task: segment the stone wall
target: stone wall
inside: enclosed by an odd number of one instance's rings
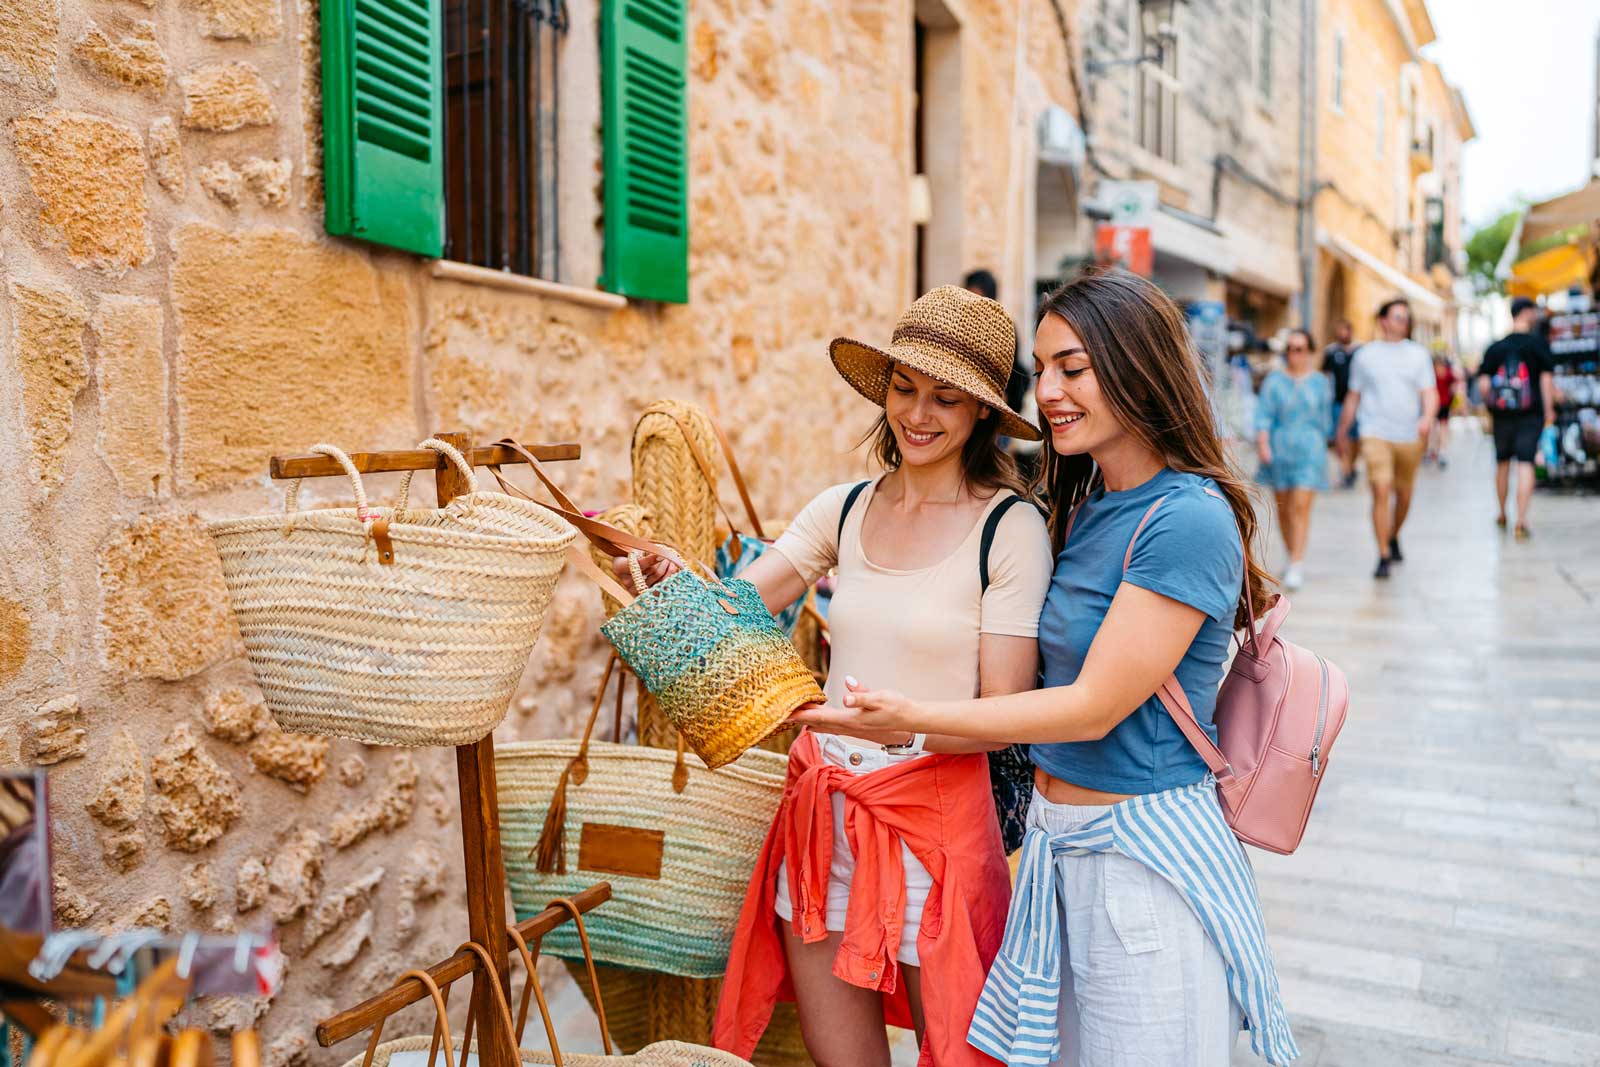
[[[406,964],[445,956],[464,934],[453,759],[447,750],[396,751],[280,733],[265,712],[242,654],[203,519],[282,508],[282,489],[266,479],[266,457],[328,440],[356,447],[407,447],[436,428],[582,442],[586,455],[562,476],[588,507],[626,498],[630,425],[639,407],[660,396],[717,397],[767,515],[788,516],[820,488],[864,468],[851,448],[873,415],[826,364],[826,340],[845,331],[885,339],[909,293],[910,0],[691,4],[692,302],[683,307],[636,304],[619,311],[434,279],[424,261],[322,234],[316,0],[11,0],[0,12],[0,522],[0,763],[52,766],[60,921],[69,925],[221,930],[275,923],[290,955],[286,987],[275,1003],[217,1001],[198,1016],[221,1030],[258,1021],[271,1065],[341,1062],[358,1049],[316,1050],[310,1024],[392,979]],[[1014,306],[1022,244],[1004,233],[1018,187],[1008,161],[1031,167],[1032,110],[1052,98],[1070,106],[1056,3],[1005,1],[961,13],[975,104],[964,120],[972,264],[999,265]],[[597,596],[570,577],[561,589],[501,737],[569,735],[601,665]],[[587,285],[598,262],[595,7],[579,1],[564,63],[563,228],[570,279]],[[306,488],[315,502],[347,500],[349,489],[331,480]],[[373,499],[392,497],[396,480],[371,478]]]

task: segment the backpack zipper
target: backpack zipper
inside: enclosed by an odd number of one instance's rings
[[[1328,702],[1329,676],[1326,662],[1319,654],[1317,658],[1321,671],[1321,683],[1317,722],[1313,743],[1310,753],[1311,770],[1314,779],[1320,777],[1320,752]]]

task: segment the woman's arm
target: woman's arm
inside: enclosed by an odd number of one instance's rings
[[[1120,587],[1091,646],[1079,678],[1071,685],[965,701],[920,703],[893,691],[855,690],[845,697],[846,709],[819,708],[796,717],[799,722],[825,721],[849,732],[862,729],[943,734],[974,739],[999,737],[1011,742],[1040,743],[1096,740],[1103,737],[1148,699],[1175,670],[1206,620],[1203,612],[1178,601],[1125,582]]]
[[[808,586],[793,565],[778,552],[768,550],[737,576],[756,585],[768,610],[775,615],[791,604],[806,592]],[[664,557],[646,554],[640,559],[647,586],[654,586],[680,569]],[[634,585],[626,557],[615,557],[613,561],[613,571],[625,588],[632,592]]]

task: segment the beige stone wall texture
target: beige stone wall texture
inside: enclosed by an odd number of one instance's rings
[[[841,332],[883,340],[911,295],[910,155],[912,0],[691,3],[691,301],[686,307],[632,304],[620,311],[434,279],[425,261],[329,237],[322,232],[317,0],[11,0],[0,7],[0,522],[0,764],[52,767],[60,921],[108,929],[138,924],[219,931],[273,924],[290,955],[286,985],[275,1001],[227,1000],[197,1006],[200,1025],[262,1028],[269,1066],[340,1063],[360,1048],[317,1049],[312,1023],[376,990],[407,966],[445,957],[465,935],[455,774],[448,750],[397,751],[283,733],[271,722],[244,658],[204,519],[281,509],[284,489],[267,479],[267,458],[328,440],[356,448],[408,447],[436,429],[580,442],[586,452],[560,476],[587,507],[626,500],[633,414],[660,396],[718,400],[765,514],[785,519],[820,489],[866,468],[854,446],[873,414],[830,370],[825,343]],[[1031,166],[1034,109],[1051,99],[1072,106],[1057,0],[951,4],[965,33],[967,255],[1020,278],[1015,166]],[[500,737],[568,736],[603,663],[598,595],[570,576],[561,588]],[[591,285],[598,256],[597,6],[578,0],[564,64],[563,216],[568,282]],[[307,487],[306,500],[347,501],[348,487],[331,480]],[[392,498],[396,477],[371,478],[372,499]],[[391,1035],[422,1026],[416,1010]]]

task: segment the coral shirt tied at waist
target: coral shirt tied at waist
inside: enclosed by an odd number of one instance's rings
[[[714,1045],[748,1059],[780,1000],[794,1000],[774,897],[780,864],[786,857],[795,933],[808,943],[826,939],[827,886],[833,850],[832,795],[845,796],[845,828],[857,863],[843,941],[834,961],[833,973],[845,982],[884,993],[887,1023],[904,1028],[913,1026],[897,960],[905,903],[901,843],[927,868],[933,881],[917,937],[926,1027],[920,1067],[993,1067],[994,1061],[966,1040],[988,968],[1000,946],[1011,885],[995,819],[986,758],[981,755],[930,755],[857,776],[825,761],[808,730],[793,745],[783,803],[762,849],[739,919],[713,1031]]]
[[[1043,1067],[1060,1056],[1058,1010],[1063,960],[1055,865],[1057,856],[1114,851],[1144,864],[1183,894],[1225,962],[1231,998],[1241,1006],[1250,1029],[1252,1051],[1275,1067],[1285,1067],[1300,1055],[1289,1025],[1267,939],[1256,886],[1247,856],[1224,819],[1211,775],[1200,782],[1125,800],[1071,833],[1053,834],[1031,828],[1025,840],[1005,943],[990,975],[971,1030],[970,1040],[1011,1067]]]

